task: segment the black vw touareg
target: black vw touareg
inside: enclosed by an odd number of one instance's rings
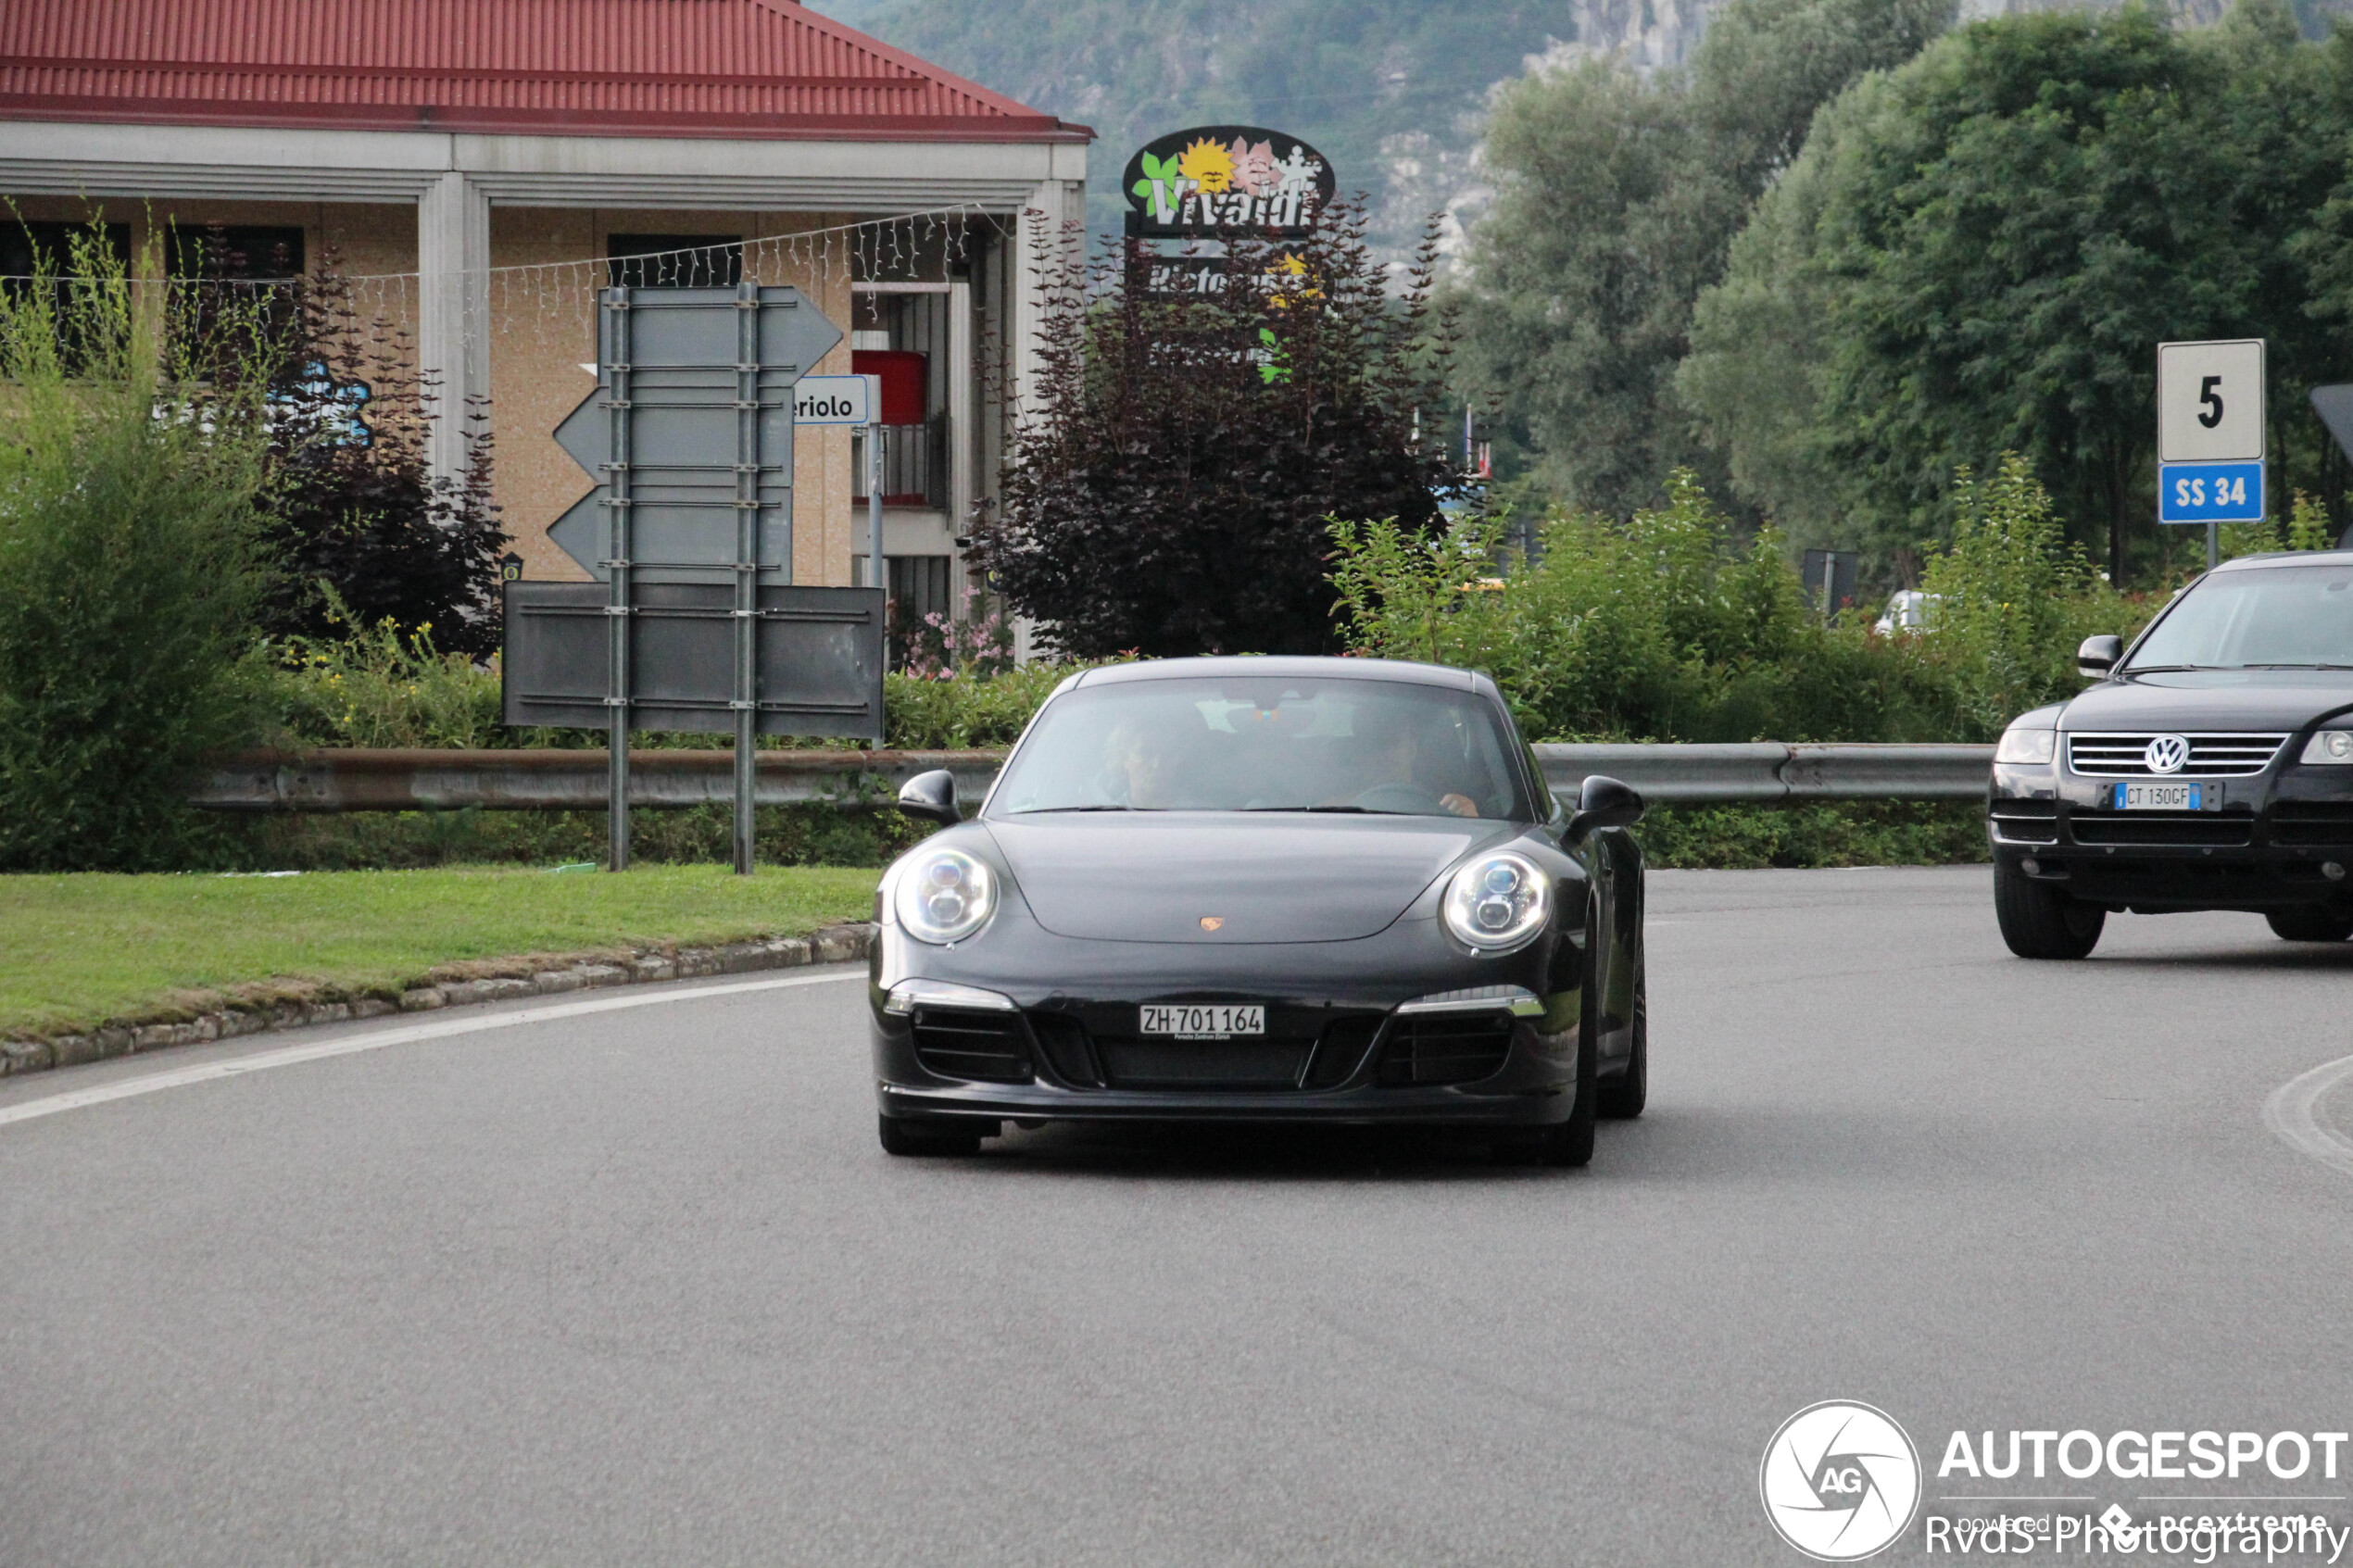
[[[2276,935],[2292,941],[2342,941],[2353,935],[2353,550],[2250,557],[2225,563],[2180,594],[2127,651],[2115,635],[2087,638],[2078,654],[2081,672],[2098,681],[2071,701],[2026,713],[2009,725],[1998,746],[1989,801],[1998,921],[2006,942],[2020,957],[2077,959],[2092,951],[2108,912],[2236,909],[2264,913]]]

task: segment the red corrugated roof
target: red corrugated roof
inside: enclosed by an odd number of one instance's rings
[[[788,0],[8,0],[0,6],[0,118],[565,134],[605,133],[908,140],[1084,141],[1092,134],[949,73]]]

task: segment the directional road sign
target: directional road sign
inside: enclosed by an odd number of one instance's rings
[[[598,581],[609,579],[611,511],[625,508],[631,576],[637,583],[732,583],[738,559],[738,510],[753,514],[752,546],[762,584],[790,583],[795,383],[841,339],[840,330],[790,286],[633,289],[599,309],[598,384],[554,433],[560,446],[600,483],[550,528],[550,537]]]
[[[2266,515],[2264,341],[2258,339],[2159,344],[2158,348],[2159,520],[2170,524],[2259,521]]]
[[[557,441],[598,483],[549,530],[551,538],[603,585],[509,583],[506,592],[506,721],[511,724],[604,725],[609,733],[610,868],[628,865],[628,743],[633,729],[734,730],[736,870],[749,875],[754,864],[754,749],[759,734],[882,734],[883,591],[794,585],[791,516],[798,383],[842,333],[793,288],[743,281],[732,287],[610,287],[598,294],[598,388],[558,426]]]

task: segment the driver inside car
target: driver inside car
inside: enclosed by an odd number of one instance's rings
[[[1353,724],[1358,743],[1359,776],[1377,781],[1348,799],[1328,804],[1359,806],[1366,810],[1421,815],[1449,814],[1476,818],[1481,813],[1473,798],[1458,787],[1447,766],[1453,750],[1408,715],[1384,705],[1359,707]]]

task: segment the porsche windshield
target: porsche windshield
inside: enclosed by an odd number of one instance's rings
[[[2210,574],[2177,601],[2134,652],[2127,671],[2145,673],[2162,670],[2353,669],[2353,563],[2302,566],[2271,566]]]
[[[1477,694],[1416,684],[1340,678],[1320,680],[1179,679],[1126,681],[1074,690],[1051,703],[1013,759],[989,808],[991,815],[1095,810],[1322,811],[1532,820],[1524,788],[1511,759],[1512,734]]]

